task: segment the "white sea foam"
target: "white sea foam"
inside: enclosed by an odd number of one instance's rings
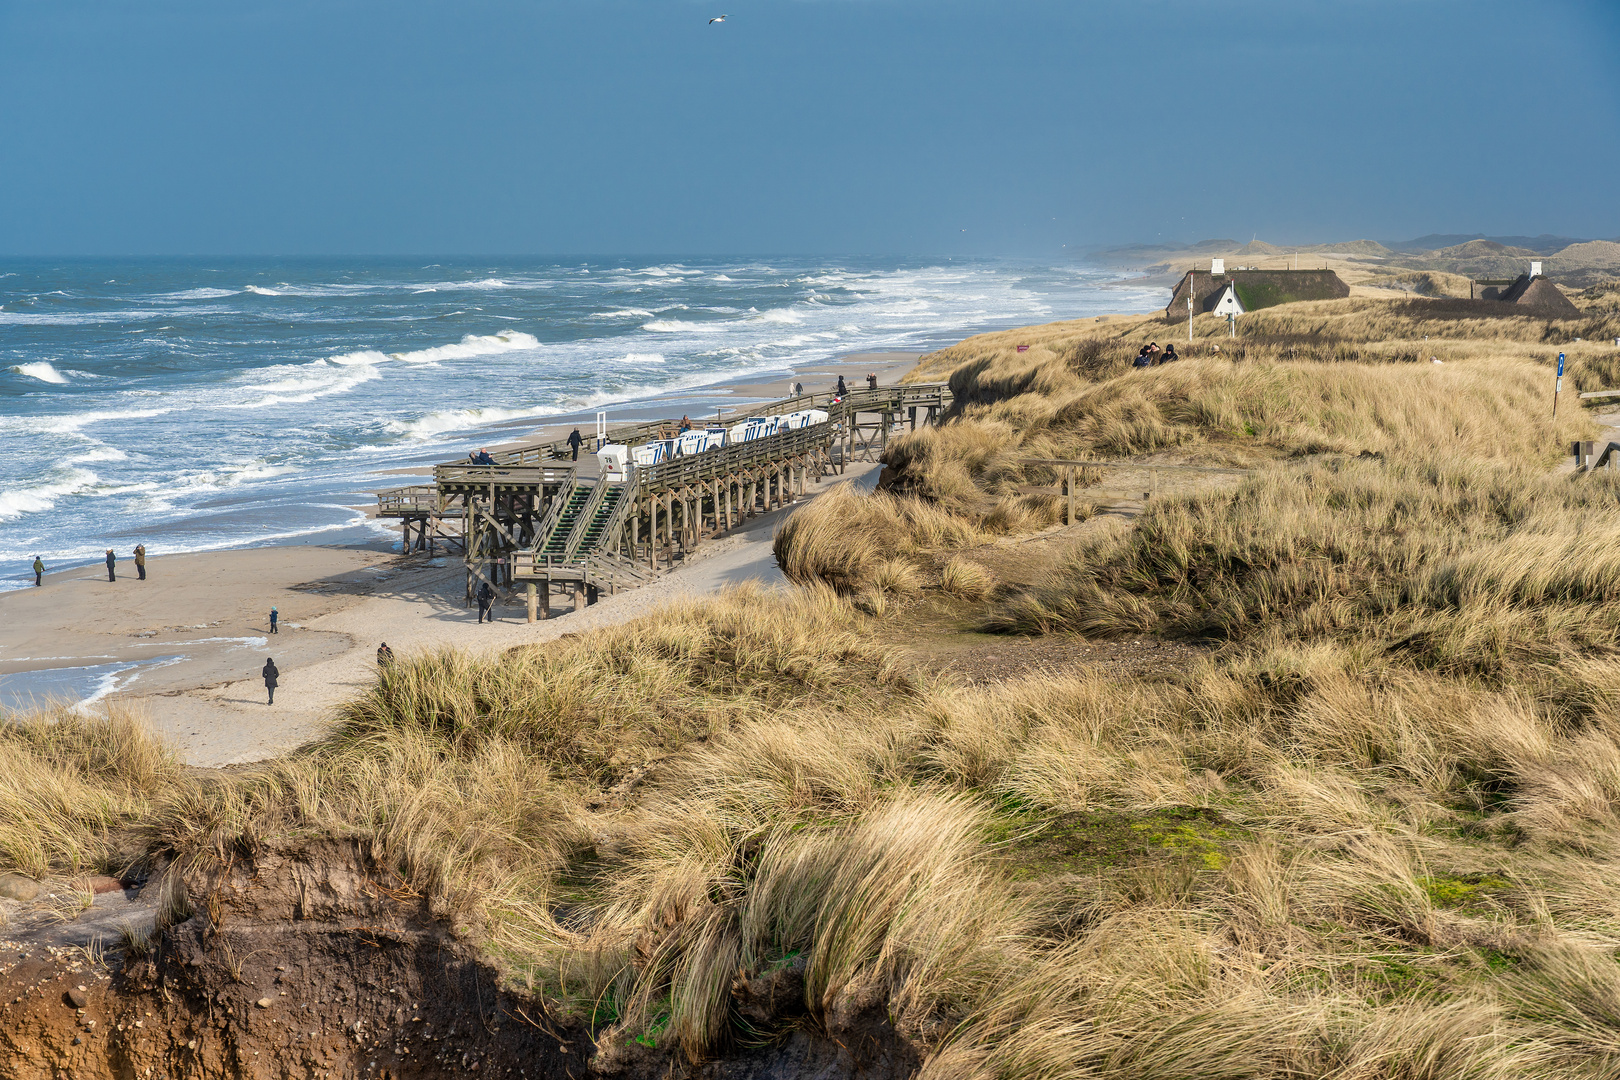
[[[153,311],[133,309],[115,312],[90,312],[68,313],[44,312],[12,312],[0,310],[0,325],[95,325],[126,322],[172,315],[172,311]]]
[[[203,287],[156,295],[155,299],[187,300],[206,299],[216,299],[238,295],[240,290]]]
[[[663,333],[694,332],[715,332],[724,329],[724,323],[707,323],[679,320],[654,320],[642,325],[644,330]]]
[[[38,361],[11,366],[10,370],[15,373],[49,383],[56,384],[66,384],[70,380],[47,361]]]
[[[263,296],[282,296],[282,292],[275,290],[253,285],[248,285],[244,291]]]
[[[493,407],[435,411],[413,421],[390,421],[388,427],[407,440],[425,441],[446,433],[465,430],[506,421],[539,417],[557,411],[554,407],[541,406],[523,409],[513,409]]]
[[[247,401],[218,402],[218,407],[231,409],[262,408],[280,404],[301,404],[323,397],[347,392],[357,386],[381,377],[376,367],[368,365],[329,365],[322,359],[290,369],[286,377],[269,382],[242,387],[237,393],[259,393],[265,396]],[[266,369],[266,374],[277,369]]]
[[[789,309],[773,309],[759,315],[752,321],[785,325],[795,325],[806,321],[804,316]]]
[[[328,358],[329,363],[344,366],[373,365],[387,362],[394,358],[387,354],[374,350],[365,350],[356,352],[342,354]]]
[[[96,484],[99,478],[91,471],[77,467],[54,468],[50,478],[31,485],[9,486],[0,490],[0,521],[13,519],[52,508],[61,497],[82,492]]]
[[[632,364],[662,364],[666,362],[665,355],[658,353],[639,353],[633,352],[625,355],[620,362]]]
[[[162,408],[111,410],[89,410],[79,413],[0,417],[0,433],[13,434],[39,434],[80,435],[82,428],[104,422],[151,417],[168,413],[172,409]]]
[[[595,319],[628,318],[651,318],[654,312],[637,308],[627,308],[608,312],[594,313],[587,317]]]
[[[409,362],[435,362],[447,360],[465,359],[516,350],[535,349],[540,348],[540,342],[532,335],[518,331],[503,331],[492,335],[467,335],[459,343],[408,352],[390,353],[393,359]]]

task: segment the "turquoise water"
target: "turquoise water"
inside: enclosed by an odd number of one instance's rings
[[[570,260],[0,260],[0,588],[32,584],[27,564],[39,554],[53,567],[96,561],[109,545],[124,555],[139,541],[156,554],[355,535],[369,527],[353,508],[390,481],[377,470],[458,457],[485,436],[592,408],[625,412],[654,397],[740,377],[786,380],[806,364],[857,351],[933,347],[981,329],[1159,306],[1163,290],[1130,285],[1095,269],[1000,260],[613,258]]]

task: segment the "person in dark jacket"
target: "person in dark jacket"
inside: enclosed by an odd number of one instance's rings
[[[579,430],[576,427],[567,438],[567,442],[572,451],[572,460],[577,461],[578,459],[583,439]]]
[[[1147,367],[1153,365],[1153,358],[1150,347],[1151,346],[1145,345],[1141,347],[1137,356],[1133,362],[1133,367]]]
[[[278,684],[279,671],[276,667],[272,658],[268,658],[262,670],[262,675],[268,694],[268,704],[273,705],[274,692]]]
[[[36,587],[42,586],[42,576],[46,569],[45,565],[40,557],[36,556],[33,565],[33,570],[36,576]]]
[[[105,557],[109,581],[116,581],[116,557],[113,549],[107,549]]]
[[[279,613],[277,607],[273,606],[270,610],[269,617],[270,628],[269,633],[274,634],[278,634],[278,625]]]
[[[1159,364],[1165,364],[1179,360],[1180,358],[1174,343],[1170,343],[1166,347],[1159,359]]]
[[[847,395],[847,389],[843,375],[839,374],[835,391],[836,395],[841,398]]]
[[[494,595],[489,583],[486,581],[481,583],[476,595],[479,609],[479,623],[483,624],[487,615],[489,621],[493,623],[494,619],[491,611]]]
[[[877,390],[878,380],[876,373],[868,373],[866,379],[869,390]]]
[[[133,551],[134,559],[138,574],[138,579],[143,581],[146,580],[146,550],[143,543],[135,547]]]
[[[386,642],[382,642],[377,651],[377,661],[380,668],[388,668],[392,666],[394,661],[394,655],[391,649]]]

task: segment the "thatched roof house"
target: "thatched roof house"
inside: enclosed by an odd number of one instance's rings
[[[1195,312],[1211,312],[1230,286],[1245,312],[1295,301],[1338,299],[1350,296],[1350,288],[1332,270],[1232,270],[1219,274],[1191,269],[1176,286],[1165,312],[1167,318],[1186,318],[1190,290]]]
[[[1580,316],[1580,311],[1552,282],[1536,273],[1524,274],[1513,280],[1476,280],[1471,283],[1471,299],[1515,305],[1520,308],[1534,309],[1535,314],[1557,318],[1575,318]]]

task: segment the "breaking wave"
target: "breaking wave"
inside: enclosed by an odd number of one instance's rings
[[[65,384],[70,380],[47,361],[38,361],[11,366],[10,370],[14,373],[52,384]]]

